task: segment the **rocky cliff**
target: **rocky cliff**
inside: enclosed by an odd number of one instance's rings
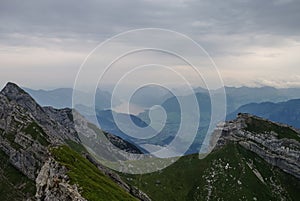
[[[111,134],[105,133],[87,121],[78,113],[69,109],[55,109],[51,107],[42,107],[31,97],[23,90],[13,83],[8,83],[0,93],[0,148],[9,158],[9,162],[23,174],[27,176],[30,180],[35,180],[37,184],[37,191],[36,198],[39,200],[84,200],[78,191],[77,186],[68,184],[67,169],[54,161],[49,151],[49,147],[57,147],[71,142],[80,145],[82,148],[80,135],[86,136],[87,133],[97,136],[98,139],[103,139],[100,143],[100,149],[105,151],[107,155],[113,152],[120,157],[126,159],[127,155],[120,153],[119,149],[132,153],[138,154],[142,152],[133,145]],[[73,116],[76,115],[76,130]],[[90,140],[87,137],[82,140]]]
[[[217,148],[219,148],[230,142],[234,142],[255,153],[269,163],[298,178],[300,178],[300,132],[292,127],[286,125],[273,122],[248,114],[238,114],[238,116],[235,120],[226,122],[226,123],[219,126],[216,131],[222,130],[221,135],[217,143]]]
[[[62,200],[67,201],[86,201],[86,199],[82,197],[78,190],[78,186],[76,184],[72,185],[69,184],[69,178],[66,173],[68,172],[67,168],[61,165],[57,162],[51,157],[45,162],[45,163],[42,167],[36,179],[36,185],[37,189],[35,197],[36,197],[38,201],[44,200],[45,201],[53,201],[57,200],[58,201]]]

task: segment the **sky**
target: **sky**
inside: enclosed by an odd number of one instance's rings
[[[92,50],[102,42],[118,34],[135,29],[156,28],[171,30],[183,34],[198,43],[210,56],[215,63],[225,85],[232,86],[257,86],[292,87],[300,87],[300,11],[300,0],[270,0],[266,1],[256,0],[154,0],[44,0],[18,0],[0,0],[0,87],[10,80],[20,85],[35,89],[47,89],[73,86],[80,67]],[[185,73],[187,77],[194,77],[188,66],[174,60],[163,54],[158,55],[156,52],[125,59],[112,72],[126,72],[124,65],[131,66],[133,61],[138,59],[145,63],[159,63],[162,57],[165,61],[180,73]],[[175,39],[171,41],[168,37],[158,34],[149,37],[155,36],[155,41],[162,44],[167,48],[175,52],[186,46]],[[161,76],[163,81],[166,77],[174,83],[177,79],[172,79],[168,73],[150,67],[146,73],[141,73],[137,76],[141,79]],[[131,40],[120,40],[114,44],[116,48],[136,46]],[[202,55],[194,54],[194,49],[186,48],[186,52],[192,60],[202,60]],[[137,37],[149,43],[148,36],[144,34]],[[112,73],[106,82],[120,78]],[[114,53],[112,49],[97,57],[106,57],[110,53]],[[196,78],[192,78],[191,85],[197,85]],[[99,64],[100,68],[105,68]]]

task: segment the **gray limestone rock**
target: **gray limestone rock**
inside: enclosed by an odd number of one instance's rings
[[[300,142],[294,139],[286,137],[278,137],[278,133],[274,131],[260,132],[255,132],[247,130],[247,126],[253,119],[262,124],[265,123],[271,124],[277,127],[280,127],[284,130],[290,129],[294,134],[300,136],[300,132],[293,128],[289,126],[282,124],[275,123],[262,118],[257,117],[249,114],[239,114],[236,120],[230,121],[220,126],[217,130],[222,130],[222,134],[217,143],[216,148],[220,147],[227,143],[232,142],[238,143],[245,148],[255,153],[261,157],[269,163],[298,178],[300,178]],[[284,136],[284,132],[282,135]]]
[[[35,196],[38,201],[63,201],[61,200],[68,201],[86,201],[86,199],[82,197],[78,189],[78,186],[69,184],[69,179],[67,175],[67,169],[59,164],[52,158],[50,157],[45,163],[42,167],[36,179],[36,186],[37,190]]]

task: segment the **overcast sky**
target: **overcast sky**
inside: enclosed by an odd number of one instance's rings
[[[37,89],[44,88],[68,87],[72,86],[80,66],[86,57],[98,44],[115,35],[128,30],[152,27],[157,28],[169,29],[186,35],[201,45],[210,55],[216,64],[226,85],[235,86],[245,85],[250,86],[300,87],[300,0],[294,0],[191,0],[90,0],[86,1],[78,0],[0,0],[0,87],[8,81],[12,81],[24,86]],[[159,38],[163,44],[164,38]],[[180,66],[181,70],[184,70],[184,66]],[[175,40],[172,46],[176,46]]]

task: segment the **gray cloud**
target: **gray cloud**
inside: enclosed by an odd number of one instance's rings
[[[245,63],[250,55],[255,55],[260,48],[269,48],[265,54],[277,57],[283,54],[282,50],[299,44],[300,34],[300,0],[272,0],[268,1],[254,0],[212,0],[208,1],[200,0],[127,0],[89,0],[85,1],[77,0],[66,0],[62,1],[52,0],[28,0],[24,1],[18,0],[1,0],[0,5],[0,54],[8,54],[5,65],[9,65],[9,58],[13,59],[13,54],[9,57],[10,49],[25,48],[27,52],[32,48],[43,48],[54,51],[58,49],[65,50],[74,55],[81,54],[79,61],[98,43],[118,33],[132,29],[147,27],[155,27],[169,29],[183,33],[200,43],[213,57],[222,57],[222,62],[220,66],[227,66],[232,64],[229,57],[245,57]],[[294,74],[300,74],[297,70],[290,67]],[[62,62],[59,68],[63,68],[66,62]],[[43,61],[39,61],[37,65],[43,65]],[[11,66],[16,66],[13,60]],[[269,65],[274,65],[271,61]],[[296,66],[294,62],[292,66]]]
[[[1,33],[12,33],[10,32],[37,34],[45,34],[51,36],[68,37],[76,34],[89,36],[90,35],[106,37],[129,29],[145,27],[160,27],[174,29],[177,31],[184,32],[192,36],[195,34],[214,33],[222,34],[251,33],[262,33],[291,36],[292,35],[299,35],[300,27],[300,1],[274,1],[246,0],[239,1],[235,0],[225,1],[218,0],[204,1],[195,0],[179,1],[146,1],[132,0],[128,1],[120,0],[103,0],[99,1],[93,0],[84,1],[76,0],[52,1],[29,0],[25,1],[11,0],[3,0],[0,4],[0,9]]]

